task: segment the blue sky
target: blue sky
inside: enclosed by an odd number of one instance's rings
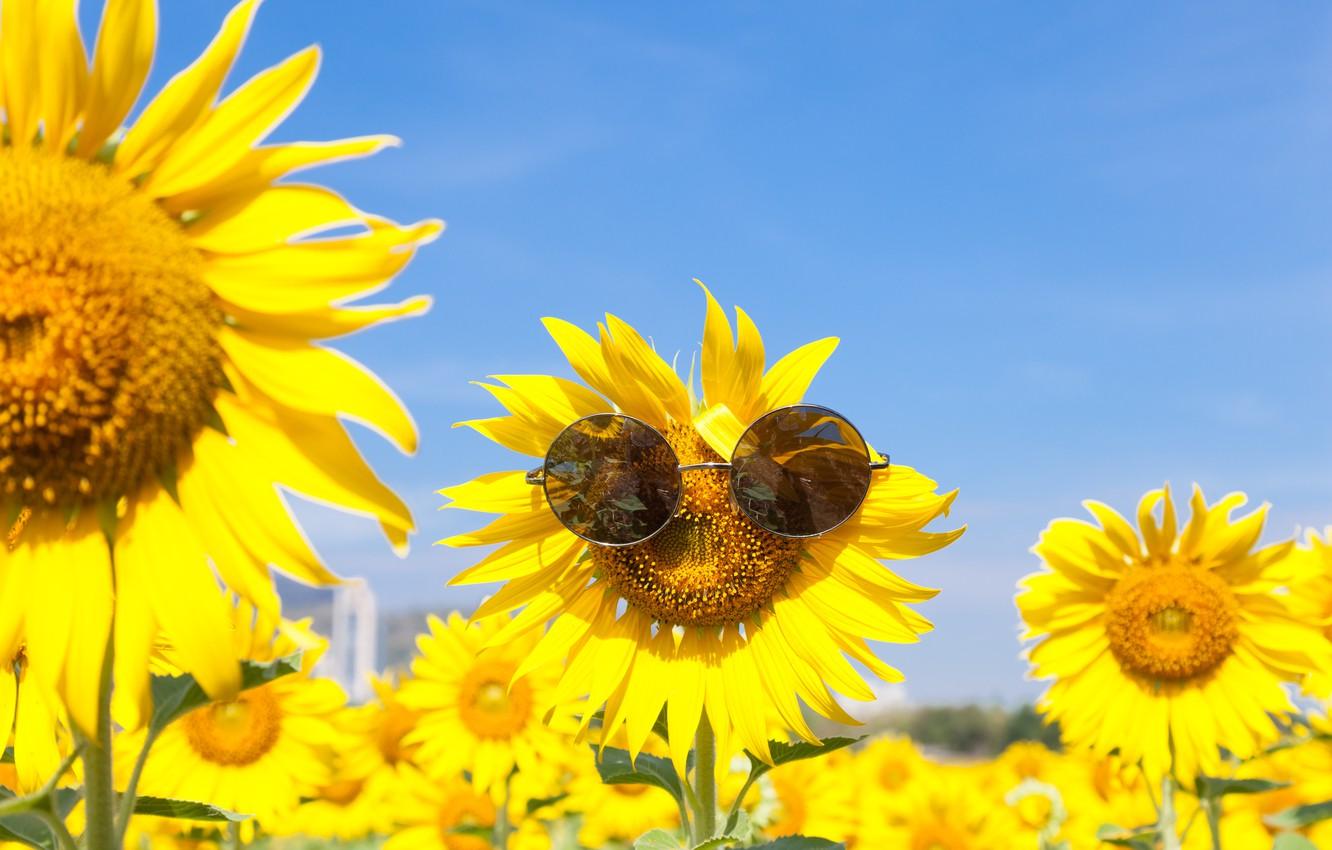
[[[387,131],[405,139],[402,149],[314,173],[363,208],[403,220],[438,215],[450,227],[387,292],[435,296],[432,314],[348,340],[344,347],[382,374],[410,405],[423,431],[421,453],[406,459],[364,431],[357,437],[382,473],[415,507],[421,532],[408,559],[395,559],[369,523],[305,506],[299,510],[320,550],[339,572],[368,576],[386,608],[470,606],[477,592],[445,589],[445,581],[473,556],[429,545],[477,519],[438,511],[437,487],[524,462],[450,423],[497,410],[469,381],[500,372],[567,372],[537,320],[551,314],[588,326],[611,310],[687,361],[701,334],[703,300],[689,278],[704,278],[725,305],[740,304],[757,320],[772,354],[829,334],[844,341],[809,397],[847,413],[879,446],[961,492],[952,520],[971,528],[950,550],[902,566],[907,575],[944,591],[924,609],[938,626],[919,646],[885,648],[916,700],[1015,699],[1036,693],[1019,662],[1013,583],[1037,564],[1028,550],[1043,526],[1093,496],[1130,511],[1147,488],[1200,482],[1212,498],[1236,488],[1273,503],[1269,539],[1332,522],[1332,238],[1332,10],[1320,4],[1213,4],[809,3],[562,4],[268,0],[239,69],[251,73],[312,42],[326,50],[316,89],[274,138],[327,138]],[[164,2],[161,52],[150,84],[155,88],[201,50],[230,4]]]

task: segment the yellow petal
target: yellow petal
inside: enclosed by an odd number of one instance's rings
[[[175,661],[192,675],[211,698],[221,700],[233,699],[240,686],[240,667],[232,649],[233,623],[229,604],[213,576],[207,554],[179,508],[163,488],[153,484],[136,500],[125,531],[116,547],[117,563],[128,558],[150,583],[132,591],[149,596],[154,616],[176,652]]]
[[[265,405],[251,397],[239,403],[227,393],[221,393],[214,401],[228,432],[270,479],[296,492],[333,505],[377,518],[396,551],[406,552],[407,534],[415,529],[410,511],[398,496],[385,486],[364,461],[340,423],[327,417],[313,415],[276,403]],[[232,386],[244,384],[244,379],[236,374]]]
[[[429,296],[416,296],[395,304],[342,307],[321,307],[288,313],[256,312],[232,305],[227,309],[236,328],[263,334],[301,339],[329,339],[358,332],[380,324],[426,314],[434,302]]]
[[[250,453],[248,444],[233,445],[226,437],[211,429],[204,429],[195,439],[192,461],[181,472],[178,486],[182,505],[192,522],[205,522],[195,516],[210,515],[217,524],[216,533],[225,530],[248,551],[255,562],[276,567],[297,580],[317,586],[338,584],[341,580],[327,569],[295,522],[275,485],[282,483],[273,469],[264,464],[262,452]],[[271,606],[262,603],[266,594],[260,576],[252,576],[233,588],[267,612]]]
[[[425,221],[404,227],[373,220],[370,232],[343,238],[312,240],[242,255],[214,255],[209,257],[204,272],[204,280],[220,298],[243,309],[263,313],[286,313],[320,309],[351,298],[364,296],[381,288],[410,261],[416,248],[433,240],[443,230],[439,221]]]
[[[602,342],[603,352],[612,377],[618,385],[632,384],[640,387],[647,404],[644,412],[652,411],[651,415],[642,417],[655,424],[663,424],[663,414],[668,415],[676,422],[688,422],[692,414],[687,391],[679,377],[672,369],[633,327],[614,316],[607,314],[607,324],[611,336]]]
[[[3,70],[6,114],[6,128],[15,146],[26,146],[33,141],[37,133],[41,107],[40,76],[38,69],[39,51],[43,43],[39,32],[39,16],[38,3],[33,0],[6,0],[0,7],[0,38],[4,39],[0,52],[0,70]]]
[[[175,214],[193,210],[205,210],[221,200],[268,186],[279,177],[314,167],[372,155],[386,148],[400,146],[400,140],[390,135],[375,135],[325,142],[298,142],[258,147],[247,152],[244,157],[224,173],[201,185],[161,201],[162,207]]]
[[[76,3],[72,0],[47,0],[39,4],[42,16],[40,57],[41,69],[41,111],[44,122],[44,145],[50,150],[63,153],[77,130],[77,121],[85,99],[88,80],[87,58],[76,18]]]
[[[713,450],[721,457],[727,460],[731,459],[738,444],[747,427],[726,404],[717,403],[712,405],[701,411],[694,419],[694,427]]]
[[[221,254],[244,254],[276,247],[331,229],[362,224],[367,217],[335,192],[319,186],[294,184],[269,187],[233,196],[213,207],[186,228],[186,233],[195,248]]]
[[[764,411],[799,403],[819,370],[839,344],[838,338],[826,338],[802,346],[778,360],[765,374],[761,383],[762,398],[760,406]]]
[[[313,81],[319,67],[320,53],[318,47],[311,47],[256,75],[229,96],[199,124],[179,139],[169,150],[141,187],[143,191],[156,198],[167,197],[190,190],[216,179],[243,159],[252,146],[261,140],[278,125],[303,98]]]
[[[218,340],[230,361],[259,390],[285,406],[322,416],[335,417],[340,414],[367,425],[391,440],[405,453],[414,453],[417,447],[417,429],[402,403],[385,384],[366,368],[340,352],[316,347],[302,342],[254,334],[224,327],[219,330]]]
[[[488,473],[466,483],[444,488],[436,492],[451,501],[446,507],[493,513],[509,513],[535,511],[544,507],[541,489],[526,482],[526,473],[521,471]]]
[[[542,320],[543,324],[577,374],[592,387],[606,395],[614,386],[600,346],[595,339],[578,327],[561,319],[547,317]]]
[[[174,143],[199,122],[211,107],[245,39],[260,0],[243,0],[230,11],[214,39],[194,63],[174,76],[142,112],[117,149],[112,169],[132,178],[156,168]]]
[[[157,31],[157,5],[155,0],[106,0],[95,48],[90,81],[83,110],[84,120],[80,131],[77,152],[79,156],[90,158],[98,153],[105,141],[118,129],[137,99],[152,63]]]

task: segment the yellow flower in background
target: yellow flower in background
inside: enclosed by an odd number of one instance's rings
[[[908,737],[899,735],[886,735],[872,739],[857,755],[852,768],[866,805],[870,810],[879,811],[896,806],[903,798],[902,791],[919,774],[928,769],[925,759],[916,746]]]
[[[1291,554],[1292,565],[1297,574],[1292,589],[1299,615],[1311,623],[1322,626],[1324,636],[1332,642],[1332,527],[1328,527],[1321,537],[1313,530],[1308,531],[1304,545],[1297,545]],[[1311,671],[1307,683],[1307,690],[1323,699],[1332,698],[1332,666],[1325,666]]]
[[[930,533],[922,529],[948,510],[956,493],[938,494],[934,482],[909,467],[874,473],[864,505],[849,521],[820,538],[795,539],[768,533],[739,512],[731,502],[724,470],[686,470],[680,510],[659,534],[641,543],[613,548],[588,544],[561,525],[523,471],[497,472],[441,491],[452,507],[504,515],[479,531],[443,540],[449,546],[503,545],[455,579],[455,583],[507,582],[477,613],[481,616],[522,609],[489,643],[499,646],[553,624],[518,667],[519,675],[567,660],[555,697],[583,701],[584,724],[604,703],[607,730],[627,727],[630,752],[640,750],[664,706],[667,710],[672,758],[680,770],[705,712],[723,755],[743,746],[769,759],[768,736],[782,727],[809,741],[818,740],[801,714],[800,700],[826,718],[853,723],[828,689],[866,701],[874,694],[848,657],[887,681],[902,675],[877,657],[865,641],[912,642],[931,625],[907,604],[931,598],[936,592],[908,582],[882,564],[881,559],[908,559],[945,547],[962,532]],[[553,376],[505,375],[486,386],[509,415],[464,423],[488,438],[523,455],[542,457],[561,430],[582,417],[615,410],[656,427],[683,464],[728,460],[743,430],[761,415],[799,401],[837,342],[828,338],[799,348],[765,370],[763,340],[746,314],[738,312],[738,343],[725,313],[709,293],[701,361],[701,400],[633,327],[609,315],[598,339],[559,319],[545,319],[547,329],[585,385]]]
[[[674,830],[680,827],[679,809],[670,794],[660,788],[639,784],[604,784],[588,757],[585,769],[581,770],[569,785],[569,798],[563,803],[570,811],[582,813],[577,835],[579,846],[594,848],[610,846],[631,846],[640,836],[653,829]]]
[[[505,782],[514,768],[531,777],[549,767],[548,760],[564,750],[570,728],[561,732],[543,722],[543,707],[550,704],[557,675],[546,669],[519,676],[517,670],[536,644],[539,635],[527,633],[483,653],[481,649],[508,625],[509,617],[490,618],[470,624],[455,612],[445,622],[432,615],[428,621],[429,632],[417,637],[418,656],[412,662],[413,677],[404,683],[397,697],[403,705],[419,713],[415,727],[402,741],[415,748],[415,762],[434,778],[446,778],[468,772],[478,792],[491,792],[498,799],[503,795]]]
[[[1225,801],[1223,820],[1223,846],[1239,848],[1271,846],[1278,831],[1264,823],[1264,819],[1295,806],[1323,803],[1332,799],[1332,741],[1325,739],[1311,741],[1292,748],[1283,749],[1239,767],[1238,775],[1243,778],[1257,778],[1289,783],[1287,787],[1259,794],[1230,796]],[[1324,822],[1301,830],[1319,847],[1332,846],[1332,823]],[[1332,732],[1332,728],[1323,720],[1321,732]]]
[[[1270,715],[1294,710],[1282,683],[1298,682],[1328,660],[1328,644],[1318,627],[1300,618],[1286,589],[1290,570],[1283,562],[1290,543],[1258,548],[1267,506],[1234,520],[1231,514],[1247,500],[1233,493],[1210,507],[1195,487],[1189,521],[1180,529],[1168,488],[1147,493],[1138,507],[1138,531],[1110,507],[1094,501],[1083,503],[1101,525],[1070,519],[1054,520],[1033,549],[1047,569],[1024,578],[1016,601],[1028,628],[1023,637],[1037,643],[1028,651],[1035,677],[1054,679],[1039,704],[1049,719],[1059,721],[1066,743],[1105,755],[1117,750],[1129,765],[1141,761],[1148,774],[1158,779],[1172,770],[1187,788],[1197,773],[1212,773],[1220,767],[1220,746],[1245,759],[1279,736]]]
[[[866,848],[942,848],[946,850],[1013,850],[1018,821],[1001,797],[997,798],[980,790],[977,772],[966,768],[931,765],[929,769],[921,772],[902,792],[902,805],[890,812],[862,811],[859,837],[855,846]]]
[[[339,753],[342,770],[347,776],[364,778],[369,783],[395,788],[403,772],[412,769],[413,759],[419,745],[406,743],[406,737],[415,728],[420,714],[403,704],[399,697],[400,683],[395,675],[374,676],[371,682],[377,698],[367,704],[348,708],[340,716],[340,724],[347,733]]]
[[[856,833],[858,816],[855,784],[849,779],[853,760],[849,752],[840,750],[820,758],[794,762],[779,767],[764,775],[747,794],[745,808],[750,812],[754,825],[769,839],[798,835],[823,838],[838,842],[849,842]],[[733,801],[723,795],[724,808]]]
[[[235,658],[265,663],[302,651],[301,670],[240,693],[236,698],[215,701],[197,708],[165,728],[151,749],[138,789],[140,794],[178,799],[205,801],[229,810],[254,816],[260,823],[289,816],[303,797],[311,797],[332,783],[330,751],[342,742],[336,718],[347,697],[333,680],[315,678],[310,674],[324,647],[323,641],[308,630],[307,623],[279,622],[243,603],[234,609],[235,637],[230,650]],[[119,736],[117,765],[126,772],[143,745],[143,731]]]
[[[170,80],[122,134],[118,130],[138,98],[154,53],[158,18],[154,0],[107,0],[90,65],[71,0],[6,0],[1,10],[0,79],[5,119],[0,185],[0,526],[32,511],[11,552],[0,548],[0,657],[12,658],[23,645],[34,675],[85,731],[95,726],[100,675],[114,611],[118,715],[133,725],[146,715],[148,657],[158,632],[167,632],[186,668],[214,698],[234,697],[239,673],[226,638],[231,623],[213,571],[235,592],[275,615],[278,607],[269,565],[317,585],[335,581],[305,540],[275,486],[378,519],[393,546],[403,548],[413,523],[405,504],[374,476],[337,417],[346,416],[371,425],[407,453],[415,450],[417,429],[399,401],[373,374],[345,356],[314,343],[426,310],[428,298],[366,308],[343,305],[384,286],[442,226],[434,220],[404,227],[357,209],[329,190],[310,184],[275,184],[283,176],[323,163],[370,154],[395,142],[384,135],[328,142],[258,145],[302,99],[318,70],[318,49],[306,49],[218,97],[258,7],[257,0],[239,3],[199,59]]]
[[[383,846],[383,850],[492,850],[490,832],[496,825],[498,805],[489,794],[479,793],[462,776],[432,780],[420,772],[410,771],[405,774],[406,781],[403,793],[394,803],[394,812],[399,827]],[[550,850],[551,842],[545,829],[537,820],[523,819],[527,800],[520,794],[513,794],[507,811],[514,827],[508,843],[509,850]]]

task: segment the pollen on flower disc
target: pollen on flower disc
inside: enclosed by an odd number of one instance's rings
[[[217,332],[224,317],[202,275],[203,261],[179,225],[147,197],[100,165],[46,153],[6,148],[0,150],[0,492],[30,504],[73,506],[80,502],[119,497],[172,465],[210,415],[212,397],[223,382]]]

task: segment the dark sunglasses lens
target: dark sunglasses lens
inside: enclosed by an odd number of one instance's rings
[[[624,545],[642,541],[659,531],[672,518],[681,493],[677,458],[661,434],[642,422],[615,414],[599,414],[573,423],[554,440],[547,454],[545,469],[547,498],[553,512],[566,527],[584,539],[606,545]]]
[[[798,537],[818,535],[834,529],[853,515],[863,501],[870,483],[869,453],[866,444],[849,422],[822,408],[800,406],[777,411],[758,420],[743,434],[732,461],[732,488],[741,510],[760,526],[776,534]]]

